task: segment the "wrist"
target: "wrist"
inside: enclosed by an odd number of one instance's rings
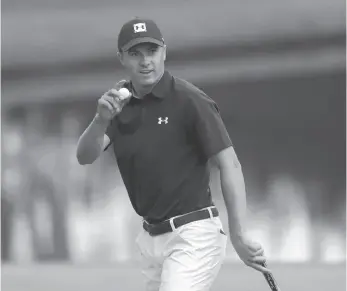
[[[97,113],[94,118],[92,122],[97,126],[100,130],[105,131],[108,126],[110,122],[111,121],[102,117]]]
[[[107,126],[109,124],[110,120],[104,118],[98,113],[97,112],[93,120],[94,122],[101,125],[105,125]]]
[[[230,232],[230,236],[232,240],[238,240],[242,239],[245,235],[243,232],[235,232],[231,230],[228,232]]]
[[[246,231],[239,225],[235,225],[229,222],[229,231],[231,239],[239,240],[240,239],[244,238],[246,234]]]
[[[247,241],[247,238],[245,234],[244,233],[241,233],[237,234],[230,234],[230,240],[233,246],[240,245],[240,244],[244,244],[245,241]]]

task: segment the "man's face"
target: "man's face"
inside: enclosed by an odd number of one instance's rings
[[[166,46],[162,47],[152,43],[142,43],[132,47],[127,51],[119,53],[119,58],[122,64],[125,68],[130,76],[132,81],[142,86],[151,86],[157,83],[163,74],[164,72],[164,64],[166,57]]]

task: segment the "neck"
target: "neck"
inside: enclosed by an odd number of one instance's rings
[[[133,87],[137,97],[142,98],[146,95],[150,93],[154,87],[155,85],[156,84],[149,86],[143,86],[138,84],[134,82],[132,82]]]

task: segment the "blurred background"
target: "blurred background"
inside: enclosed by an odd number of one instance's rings
[[[80,166],[75,157],[77,139],[94,117],[97,99],[120,79],[126,77],[116,57],[118,32],[124,22],[135,16],[144,16],[155,20],[163,32],[168,49],[167,67],[173,74],[197,85],[216,101],[243,166],[248,195],[250,230],[254,238],[262,243],[271,263],[322,266],[344,266],[346,259],[346,147],[345,0],[300,0],[284,1],[266,0],[170,1],[110,0],[88,1],[26,0],[2,0],[2,60],[1,123],[2,127],[1,216],[1,252],[7,290],[28,290],[15,284],[20,266],[47,266],[52,264],[79,265],[136,264],[138,256],[134,240],[141,227],[141,220],[132,209],[112,152],[108,150],[94,165]],[[211,182],[214,197],[226,229],[226,213],[221,194],[218,173],[212,173]],[[232,247],[228,244],[228,262],[241,265]],[[39,278],[39,273],[31,274],[31,278]]]

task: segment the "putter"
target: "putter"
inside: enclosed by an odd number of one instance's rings
[[[268,284],[271,289],[271,291],[281,291],[276,282],[272,273],[263,273],[264,276]],[[265,261],[264,263],[260,263],[263,267],[267,267],[267,265]]]

